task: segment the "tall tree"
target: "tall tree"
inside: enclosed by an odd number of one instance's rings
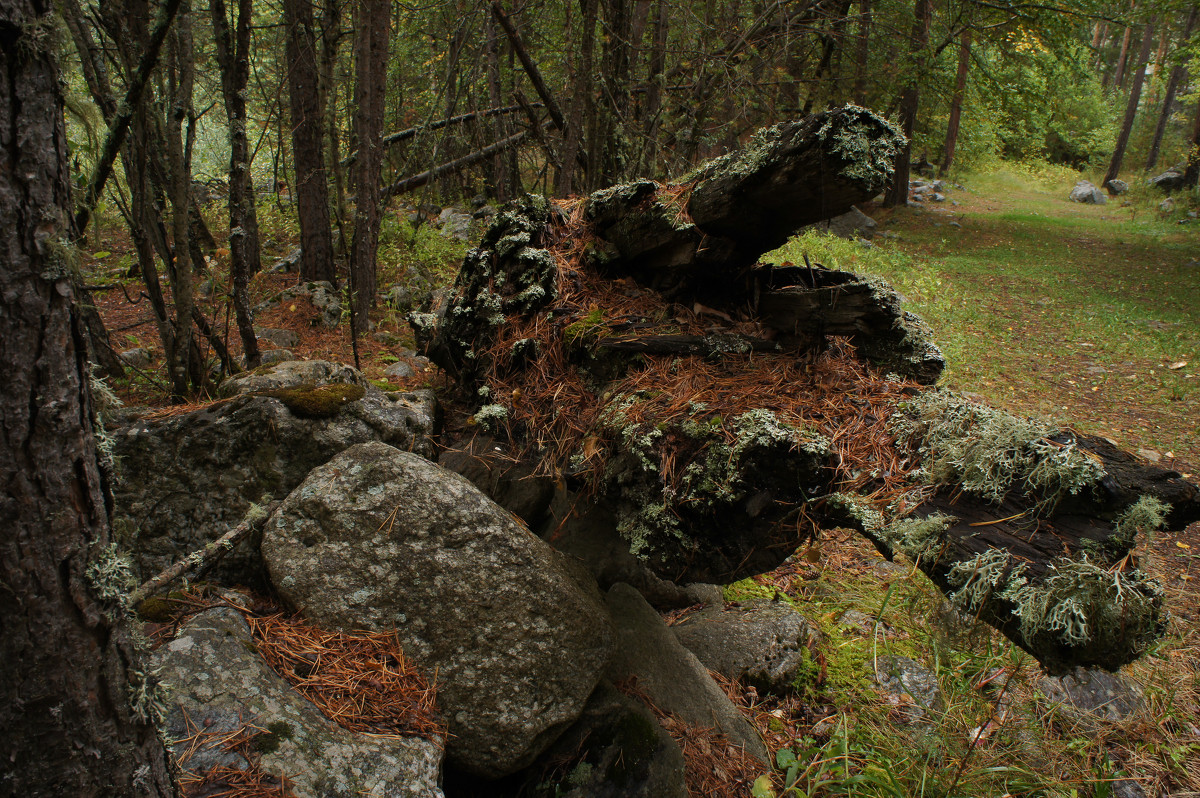
[[[0,360],[7,376],[0,383],[0,591],[0,749],[4,757],[3,792],[27,797],[136,795],[171,796],[174,792],[166,753],[150,718],[150,701],[132,705],[129,697],[153,693],[118,605],[127,572],[116,557],[108,517],[107,489],[92,427],[93,414],[83,326],[72,301],[73,229],[64,123],[54,51],[55,8],[44,0],[0,0],[0,237],[5,255],[0,261]]]
[[[335,282],[336,278],[328,201],[327,176],[323,143],[325,122],[322,106],[316,50],[316,30],[311,0],[285,0],[284,9],[287,32],[287,53],[292,145],[301,240],[300,279],[304,281],[319,280]]]
[[[191,188],[190,145],[185,144],[184,121],[188,121],[188,139],[194,134],[195,113],[192,107],[194,75],[194,59],[190,9],[185,1],[176,21],[172,43],[168,81],[170,107],[168,111],[166,139],[170,181],[169,191],[172,208],[172,268],[168,270],[175,310],[173,337],[174,347],[169,353],[168,371],[173,398],[182,402],[189,393],[191,384],[199,386],[204,376],[193,333],[193,265],[188,240],[190,235],[189,212]]]
[[[258,365],[260,358],[249,299],[249,283],[252,276],[261,270],[260,249],[256,206],[251,171],[251,157],[247,127],[248,122],[246,93],[250,72],[251,19],[253,10],[253,0],[237,0],[236,16],[232,34],[224,0],[211,0],[210,5],[216,55],[221,76],[221,87],[227,117],[230,154],[228,205],[230,223],[230,251],[233,288],[232,297],[239,332],[247,365],[253,367]]]
[[[354,165],[354,181],[357,194],[351,272],[353,298],[354,328],[356,333],[366,333],[369,324],[368,311],[373,304],[377,286],[376,259],[381,212],[379,198],[390,13],[389,0],[362,0],[359,4],[355,43],[356,79],[354,127],[357,144],[357,155]]]
[[[1172,112],[1176,95],[1184,77],[1185,68],[1182,58],[1172,69],[1165,90],[1162,106],[1147,158],[1146,170],[1152,169],[1156,165],[1162,140],[1165,134],[1166,127]],[[1188,17],[1182,37],[1182,47],[1187,47],[1200,11],[1200,4],[1192,7]]]
[[[939,174],[943,176],[947,174],[952,166],[956,147],[971,55],[971,30],[964,30],[960,35],[960,45],[955,88],[952,98],[942,159],[939,168]]]
[[[1152,14],[1145,24],[1141,46],[1137,57],[1138,59],[1124,117],[1109,167],[1102,185],[1109,187],[1110,182],[1118,177],[1138,107],[1154,35],[1155,18]]]
[[[910,56],[911,70],[907,83],[901,93],[899,103],[901,128],[908,141],[897,157],[892,183],[885,197],[884,206],[907,205],[911,162],[912,140],[919,104],[919,87],[924,65],[924,52],[928,42],[929,24],[932,8],[932,0],[915,0],[914,19],[910,40]]]

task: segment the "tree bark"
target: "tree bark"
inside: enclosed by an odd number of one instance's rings
[[[1174,66],[1171,72],[1165,89],[1162,107],[1151,144],[1147,160],[1146,170],[1153,169],[1157,162],[1162,140],[1165,134],[1165,130],[1170,117],[1178,89],[1184,78],[1185,68],[1182,61]],[[1188,17],[1183,35],[1181,45],[1186,46],[1189,41],[1200,10],[1200,6],[1193,6]]]
[[[866,101],[866,88],[867,70],[870,50],[869,45],[872,19],[871,0],[860,0],[860,15],[856,56],[853,102],[858,105],[863,106]]]
[[[578,38],[579,44],[579,54],[573,78],[572,94],[564,131],[562,166],[556,178],[555,190],[556,196],[565,197],[574,193],[576,186],[576,160],[582,151],[584,124],[590,106],[594,101],[592,94],[593,58],[598,0],[581,0],[582,13],[581,28]]]
[[[336,282],[328,199],[324,147],[324,115],[322,111],[316,52],[316,29],[310,0],[286,0],[284,6],[287,41],[289,92],[293,153],[301,242],[300,280]]]
[[[173,268],[168,271],[175,308],[174,327],[172,336],[173,348],[167,352],[167,365],[173,400],[181,403],[189,395],[192,373],[204,374],[199,368],[193,368],[193,265],[189,246],[190,226],[189,210],[191,187],[190,163],[185,152],[183,125],[185,119],[194,118],[192,107],[194,60],[189,6],[183,4],[177,17],[172,52],[170,79],[172,94],[166,130],[167,156],[170,172],[170,185]]]
[[[929,20],[931,12],[931,0],[916,0],[914,12],[914,23],[910,39],[912,49],[910,53],[912,74],[901,94],[899,104],[899,116],[903,133],[907,141],[896,160],[892,184],[885,197],[884,206],[907,205],[911,162],[912,140],[919,103],[919,82],[924,63],[924,49],[928,40]]]
[[[1102,185],[1107,188],[1110,182],[1118,177],[1137,111],[1154,34],[1155,17],[1151,16],[1146,23],[1142,41],[1138,56],[1138,63],[1131,88],[1122,125],[1110,164]]]
[[[366,333],[369,323],[368,312],[373,305],[376,291],[376,258],[381,212],[376,188],[380,183],[388,39],[390,22],[389,3],[384,0],[362,0],[356,34],[356,104],[354,124],[359,153],[353,170],[357,194],[352,265],[352,304],[354,315],[353,323],[355,334]]]
[[[964,99],[971,54],[971,32],[967,30],[961,34],[961,39],[955,89],[952,99],[943,154],[939,168],[939,175],[944,176],[948,173],[953,163],[960,123],[962,107]]]
[[[210,0],[216,54],[221,74],[222,91],[229,127],[230,158],[228,207],[230,222],[230,243],[234,309],[246,364],[252,368],[258,365],[260,358],[249,299],[249,283],[252,276],[261,270],[260,249],[256,208],[251,171],[251,160],[247,130],[246,88],[249,80],[249,54],[253,5],[252,0],[237,0],[237,13],[232,36],[224,0]]]
[[[55,25],[53,5],[37,0],[1,0],[0,7],[0,152],[10,168],[0,169],[0,232],[6,257],[0,261],[0,359],[7,375],[0,385],[0,553],[0,728],[5,793],[24,796],[174,795],[168,758],[143,701],[139,717],[129,697],[156,689],[143,667],[117,602],[125,589],[109,524],[110,502],[96,445],[83,326],[72,305],[69,247],[74,239],[64,123],[51,40],[39,34]]]

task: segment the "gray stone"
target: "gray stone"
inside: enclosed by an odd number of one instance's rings
[[[812,661],[810,650],[817,642],[818,636],[807,620],[788,603],[782,601],[754,600],[737,607],[712,607],[692,615],[671,628],[678,640],[709,669],[732,679],[743,679],[760,690],[781,694],[793,689],[794,680]]]
[[[870,635],[874,633],[878,624],[878,630],[891,635],[890,628],[882,622],[877,623],[874,617],[855,609],[847,609],[837,618],[835,623],[842,630],[862,635]]]
[[[1178,165],[1170,168],[1159,175],[1148,180],[1149,184],[1165,191],[1172,191],[1183,187],[1185,171],[1184,165]]]
[[[432,457],[436,404],[431,392],[387,393],[371,386],[360,400],[348,402],[323,419],[295,415],[282,400],[263,396],[242,396],[186,414],[157,420],[141,418],[110,432],[119,464],[114,489],[114,524],[133,553],[143,576],[150,577],[178,559],[198,549],[240,523],[252,503],[262,502],[264,496],[283,497],[303,480],[309,471],[354,444],[376,440]],[[257,584],[265,578],[255,540],[230,554],[212,574],[213,578]],[[277,370],[293,363],[274,365]]]
[[[553,771],[537,779],[538,783],[545,783],[556,775],[562,782],[553,785],[553,794],[565,798],[686,798],[685,761],[680,747],[645,706],[602,682],[586,705],[580,718],[546,753],[541,761],[555,763]],[[560,774],[569,767],[564,780]]]
[[[140,370],[145,370],[151,368],[154,358],[154,351],[147,348],[133,348],[120,353],[119,358],[129,367]]]
[[[406,362],[401,360],[389,365],[384,372],[385,376],[402,379],[413,376],[415,372],[412,366]]]
[[[321,314],[321,324],[328,329],[334,329],[340,323],[343,311],[340,292],[328,281],[314,281],[301,284],[283,291],[255,307],[253,313],[258,314],[281,304],[286,304],[299,297],[306,298]]]
[[[300,338],[298,334],[291,330],[279,328],[259,327],[255,327],[255,334],[258,339],[267,341],[273,344],[277,347],[285,349],[297,346],[300,342]]]
[[[340,383],[353,384],[367,388],[370,384],[362,374],[350,366],[323,360],[295,360],[263,367],[230,379],[220,386],[220,395],[227,397],[265,391],[306,386],[321,386]]]
[[[440,233],[444,236],[466,241],[472,237],[473,229],[473,219],[471,214],[460,212],[449,208],[442,211],[439,217]]]
[[[830,233],[841,238],[851,240],[855,238],[872,239],[876,233],[878,226],[876,221],[862,212],[857,207],[852,207],[850,211],[814,225],[809,228]]]
[[[1114,798],[1146,798],[1146,793],[1139,783],[1131,779],[1117,779],[1111,783],[1111,793]]]
[[[736,745],[743,745],[746,752],[765,763],[769,761],[766,747],[755,731],[712,678],[700,660],[683,646],[658,614],[635,589],[625,584],[616,584],[609,590],[606,600],[617,630],[617,651],[609,674],[615,682],[630,675],[636,676],[638,689],[644,691],[659,709],[672,713],[686,723],[701,728],[714,728]]]
[[[1117,179],[1109,180],[1106,186],[1112,195],[1120,195],[1125,193],[1129,190],[1129,184],[1125,181]]]
[[[888,655],[866,663],[885,700],[897,708],[896,715],[907,725],[929,724],[933,722],[932,714],[944,711],[945,703],[935,675],[919,662],[907,657]]]
[[[1084,180],[1079,180],[1069,194],[1069,199],[1074,202],[1089,204],[1097,204],[1102,205],[1107,203],[1107,196],[1101,189],[1088,181]]]
[[[170,747],[186,771],[197,772],[219,764],[242,769],[250,764],[241,754],[224,750],[222,741],[228,734],[251,727],[272,735],[271,746],[257,746],[261,767],[267,772],[290,779],[292,794],[299,798],[356,798],[360,796],[441,798],[439,779],[442,741],[417,738],[368,735],[347,731],[328,720],[318,708],[271,669],[256,652],[255,642],[243,615],[229,607],[203,612],[186,622],[175,639],[151,654],[151,666],[169,687],[165,735],[176,742]],[[203,731],[202,742],[188,755],[197,731]]]
[[[1126,722],[1140,715],[1146,709],[1143,693],[1140,687],[1118,675],[1101,670],[1078,667],[1063,676],[1044,676],[1038,680],[1037,685],[1049,709],[1055,710],[1058,718],[1085,731],[1096,731],[1106,724]]]
[[[1175,203],[1172,197],[1167,197],[1160,202],[1158,206],[1159,213],[1168,214],[1173,212],[1175,208]]]
[[[296,247],[286,255],[275,262],[270,268],[270,272],[275,273],[290,273],[296,271],[302,258],[302,248]]]
[[[395,630],[405,653],[425,672],[437,675],[440,705],[449,724],[448,758],[459,768],[492,779],[525,767],[577,718],[608,662],[614,637],[598,593],[581,573],[465,479],[414,455],[377,442],[353,447],[309,474],[266,525],[261,550],[279,595],[319,625],[340,629]]]
[[[297,360],[295,356],[289,349],[272,349],[260,351],[260,365],[265,366]]]

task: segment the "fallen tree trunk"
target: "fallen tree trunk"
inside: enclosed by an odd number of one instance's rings
[[[842,109],[758,135],[748,149],[702,167],[693,183],[667,187],[643,180],[556,205],[531,197],[502,211],[463,264],[452,296],[435,312],[410,315],[421,348],[454,377],[476,427],[590,498],[616,541],[661,579],[725,583],[774,568],[824,526],[854,526],[886,552],[904,551],[962,608],[988,621],[1055,671],[1076,664],[1116,667],[1139,656],[1162,631],[1162,596],[1129,556],[1139,530],[1161,515],[1174,523],[1200,514],[1193,485],[1135,462],[1114,448],[922,388],[936,381],[944,364],[926,326],[902,308],[897,294],[881,282],[818,266],[763,266],[754,262],[797,227],[843,211],[886,182],[887,165],[871,154],[895,139],[890,126],[859,109]],[[570,539],[579,525],[557,523],[542,534],[569,549],[587,552],[596,546]],[[860,162],[846,142],[873,141]]]

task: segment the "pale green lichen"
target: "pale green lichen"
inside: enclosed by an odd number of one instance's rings
[[[1155,531],[1163,527],[1171,510],[1170,506],[1158,499],[1148,496],[1142,496],[1135,503],[1131,505],[1115,520],[1114,525],[1117,534],[1132,541],[1138,532],[1150,532]]]
[[[949,597],[959,609],[972,614],[976,613],[998,588],[1004,584],[1009,574],[1010,566],[1010,556],[1001,549],[991,548],[968,560],[956,563],[949,571],[946,578],[950,585],[957,588]]]
[[[923,566],[936,562],[940,555],[944,544],[947,530],[958,520],[952,516],[936,513],[924,518],[906,518],[895,521],[886,527],[882,534],[885,539],[916,563]]]
[[[1044,631],[1053,634],[1064,644],[1074,646],[1093,644],[1116,647],[1131,639],[1139,651],[1150,644],[1158,632],[1157,618],[1163,595],[1161,584],[1140,572],[1122,573],[1094,564],[1084,552],[1078,559],[1064,560],[1052,565],[1047,575],[1033,584],[1014,570],[1000,596],[1014,604],[1014,613],[1020,620],[1020,632],[1027,640]]]
[[[961,486],[965,490],[998,504],[1014,489],[1026,490],[1040,497],[1038,511],[1050,511],[1066,494],[1075,494],[1097,483],[1106,474],[1098,461],[1078,447],[1073,435],[1063,433],[1044,423],[1015,416],[1000,410],[971,402],[949,391],[929,391],[907,403],[891,419],[891,430],[899,442],[917,447],[931,478],[936,484]]]
[[[488,404],[480,408],[472,417],[473,422],[485,431],[493,433],[500,432],[503,428],[508,418],[508,411],[504,406],[497,404]]]
[[[134,567],[129,556],[113,542],[94,550],[85,574],[98,600],[116,607],[123,605],[127,594],[138,585],[134,572]]]
[[[864,108],[847,104],[840,113],[832,113],[817,133],[817,138],[825,144],[829,151],[837,155],[844,163],[841,173],[843,177],[863,182],[872,190],[880,190],[886,186],[894,171],[895,160],[907,143],[906,137],[888,121]]]

